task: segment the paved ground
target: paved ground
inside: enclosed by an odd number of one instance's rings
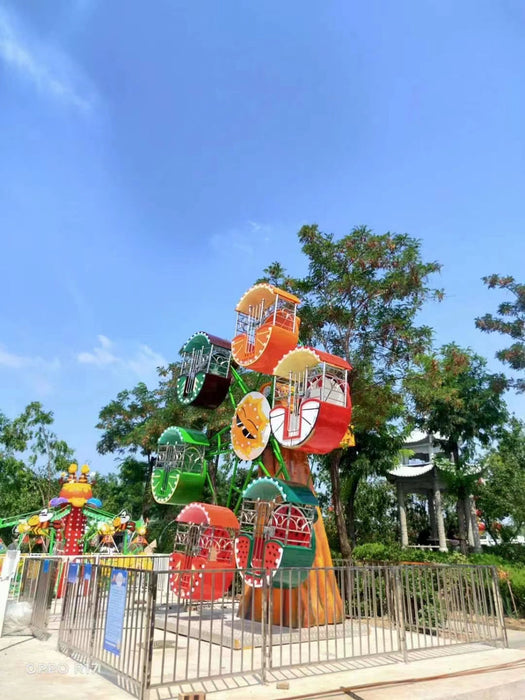
[[[331,668],[332,673],[321,673],[321,669],[311,667],[278,673],[271,682],[265,685],[226,687],[226,681],[207,685],[208,699],[213,700],[290,700],[299,696],[313,700],[325,697],[329,700],[394,700],[398,698],[424,699],[493,700],[508,700],[525,697],[525,631],[508,630],[510,649],[494,649],[479,645],[472,645],[445,656],[440,653],[416,653],[407,665],[389,660],[360,659],[346,664],[336,663]],[[35,700],[84,700],[128,700],[131,696],[97,674],[91,673],[56,650],[56,632],[44,643],[32,637],[6,637],[0,639],[0,699],[31,698]],[[414,682],[419,678],[467,671],[476,668],[476,674],[425,682]],[[164,689],[151,695],[154,700],[178,698],[178,688],[171,694]],[[482,673],[485,668],[508,663],[507,669]],[[403,685],[377,687],[378,683],[395,681],[404,681]],[[277,682],[290,684],[286,690],[277,688]],[[374,688],[361,686],[375,684]]]
[[[45,643],[33,637],[0,637],[0,699],[5,700],[57,700],[90,698],[90,700],[130,700],[131,696],[97,674],[89,673],[86,668],[76,663],[56,650],[57,639],[55,633]]]

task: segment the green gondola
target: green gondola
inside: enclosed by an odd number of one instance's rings
[[[182,359],[179,376],[176,383],[177,396],[180,402],[211,409],[217,408],[226,397],[231,381],[230,365],[231,357],[231,346],[230,342],[204,332],[196,332],[186,343],[181,352]]]
[[[263,586],[263,577],[267,576],[267,583],[275,587],[294,588],[304,581],[315,558],[315,535],[313,526],[316,519],[318,499],[307,486],[274,478],[262,477],[250,483],[244,492],[240,519],[241,532],[236,540],[235,551],[237,566],[245,570],[244,581],[249,585],[257,588]]]
[[[163,432],[158,441],[158,456],[156,464],[153,470],[151,483],[153,495],[156,501],[162,504],[171,504],[184,505],[201,499],[204,485],[207,477],[206,451],[209,446],[209,441],[203,433],[195,430],[172,426],[168,428]]]

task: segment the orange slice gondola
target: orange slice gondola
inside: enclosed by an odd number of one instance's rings
[[[310,453],[325,454],[338,447],[350,423],[352,410],[348,381],[348,376],[351,366],[343,359],[316,349],[307,347],[300,347],[289,352],[274,366],[274,407],[270,413],[270,422],[273,435],[282,446]]]
[[[297,307],[300,301],[296,296],[267,283],[253,285],[243,296],[236,307],[237,316],[236,334],[232,342],[232,358],[241,366],[270,375],[274,367],[282,356],[297,345],[300,321],[297,315]]]

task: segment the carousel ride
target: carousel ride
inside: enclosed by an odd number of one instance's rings
[[[71,464],[68,469],[68,473],[62,475],[59,496],[51,499],[47,507],[28,513],[0,519],[0,530],[11,528],[14,542],[19,550],[31,553],[78,555],[95,552],[108,553],[142,553],[147,545],[146,536],[146,525],[143,520],[134,522],[125,510],[117,516],[103,510],[100,499],[93,497],[93,484],[89,476],[90,468],[85,464],[79,469],[77,464]]]
[[[348,379],[351,366],[343,359],[314,348],[298,346],[300,319],[297,313],[299,298],[268,283],[253,285],[238,302],[236,332],[231,343],[204,332],[195,333],[183,347],[180,373],[176,381],[177,396],[181,403],[215,409],[229,396],[234,412],[231,425],[212,436],[171,425],[159,438],[158,456],[151,483],[155,500],[185,506],[177,518],[174,552],[171,557],[170,586],[182,600],[216,600],[230,587],[236,567],[241,570],[246,587],[255,591],[264,586],[297,589],[302,585],[318,558],[320,535],[325,549],[322,564],[332,564],[307,460],[307,454],[327,454],[347,439],[352,409]],[[200,502],[206,481],[212,487],[207,465],[222,458],[229,467],[229,493],[224,507]],[[259,372],[256,391],[248,389],[246,371]],[[245,474],[241,487],[237,478],[241,464]]]

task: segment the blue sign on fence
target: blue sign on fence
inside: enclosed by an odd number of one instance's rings
[[[122,633],[124,620],[128,575],[128,571],[119,569],[113,569],[111,577],[110,589],[106,615],[104,641],[103,648],[119,657],[122,641]]]
[[[78,580],[78,576],[79,564],[77,563],[71,563],[69,566],[67,579],[68,583],[76,583]]]
[[[50,566],[50,560],[46,559],[43,563],[43,572],[45,573],[49,572]]]
[[[89,580],[91,579],[92,569],[92,564],[88,563],[87,562],[84,566],[84,574],[83,576],[84,580]]]

